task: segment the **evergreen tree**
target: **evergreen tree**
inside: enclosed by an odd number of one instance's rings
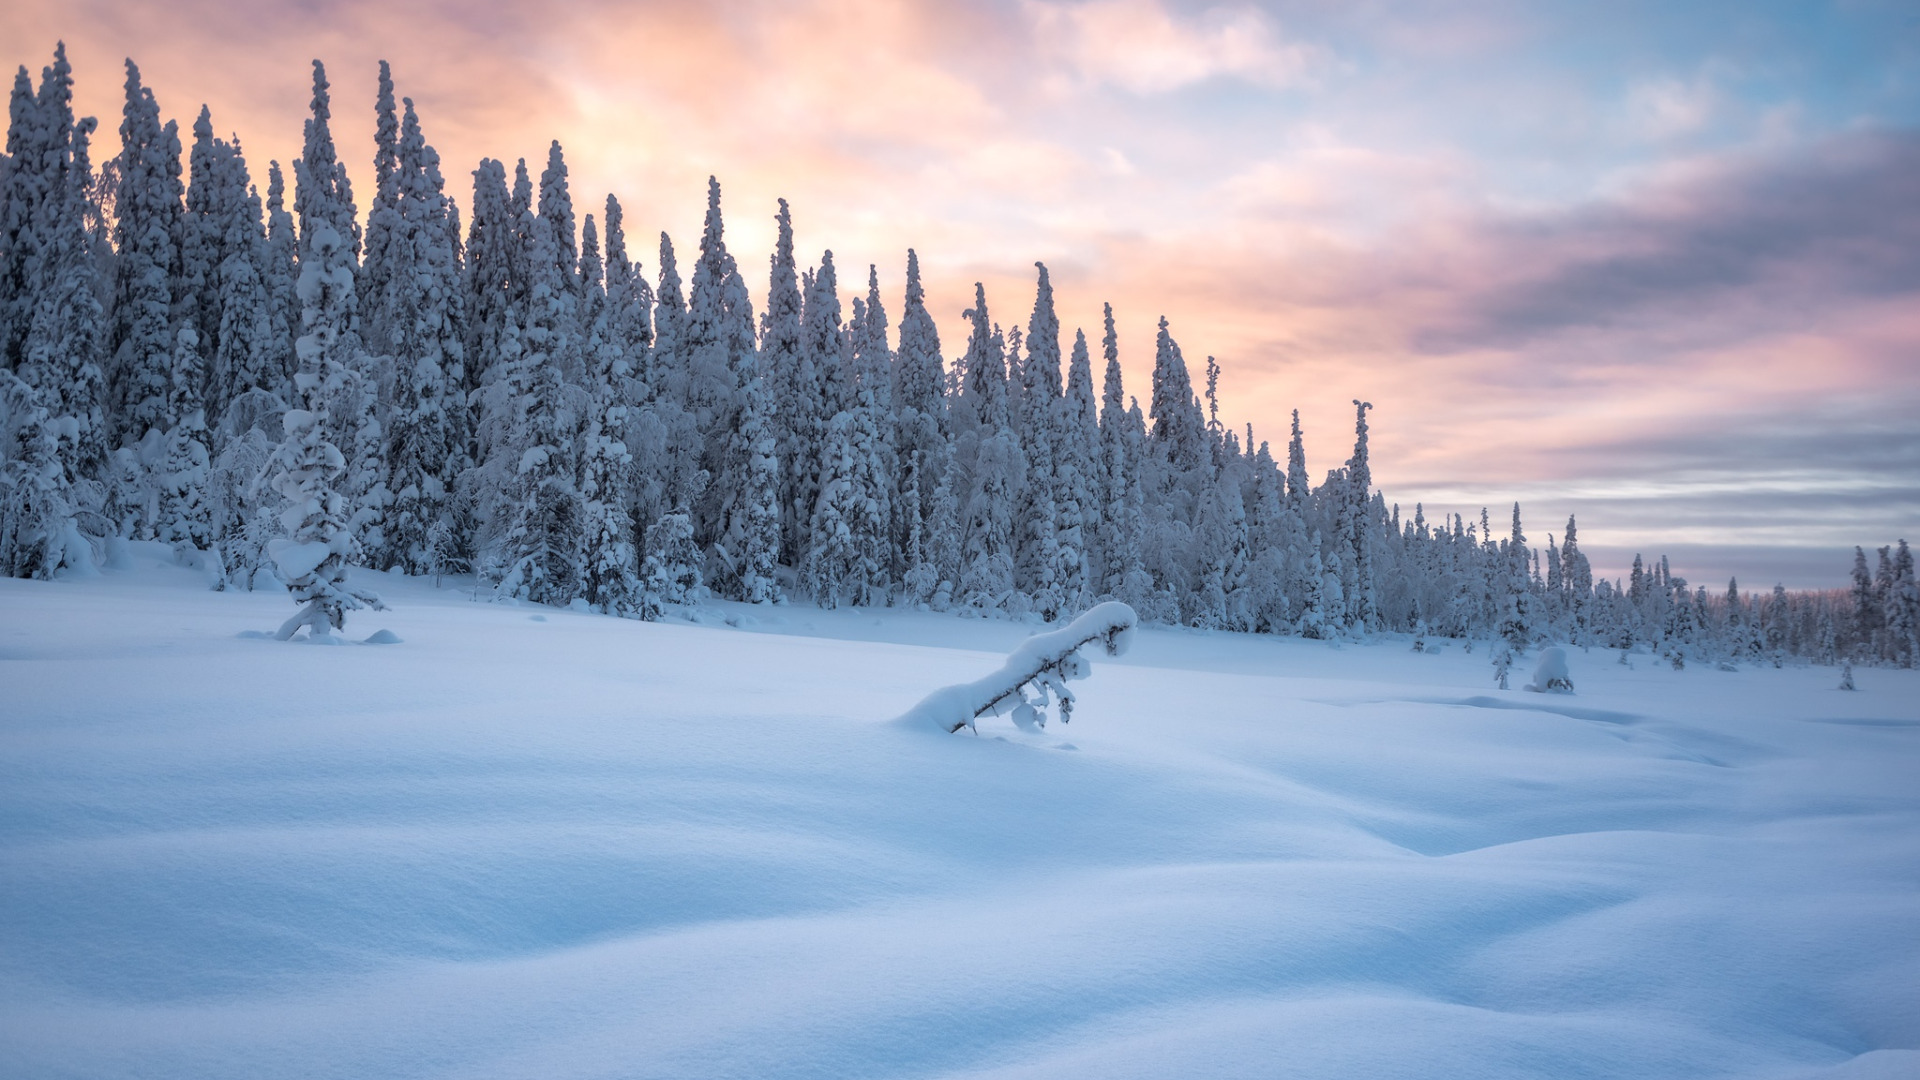
[[[582,563],[587,524],[576,479],[580,473],[575,435],[581,404],[561,373],[579,348],[574,321],[576,314],[550,231],[536,227],[526,230],[532,241],[529,263],[535,271],[529,290],[525,351],[506,380],[514,398],[515,431],[509,443],[513,463],[507,531],[504,536],[505,575],[499,587],[502,593],[542,603],[566,605],[585,591],[585,568]]]
[[[899,481],[894,495],[896,547],[900,554],[899,573],[911,602],[929,602],[942,579],[933,562],[932,533],[939,528],[951,528],[951,522],[935,522],[935,490],[947,470],[950,450],[944,394],[945,373],[937,329],[927,309],[917,254],[908,250],[906,289],[894,370],[894,439]]]
[[[39,401],[39,392],[11,372],[0,370],[0,576],[48,580],[74,555],[72,490],[58,457],[58,422]]]
[[[1372,404],[1356,400],[1356,439],[1354,453],[1348,464],[1346,497],[1350,500],[1346,560],[1353,568],[1348,615],[1348,622],[1363,630],[1370,631],[1379,627],[1373,559],[1375,519],[1371,509],[1371,480],[1366,413]],[[1518,510],[1515,506],[1515,536],[1518,537]]]
[[[547,162],[540,179],[538,213],[540,222],[548,231],[557,278],[568,293],[576,295],[580,292],[581,282],[578,276],[578,253],[576,241],[576,219],[571,200],[567,166],[560,143],[556,139],[550,144]],[[542,268],[536,267],[535,273],[543,272]]]
[[[1177,471],[1191,471],[1210,459],[1206,449],[1205,426],[1178,343],[1171,337],[1165,317],[1160,320],[1156,343],[1156,358],[1153,376],[1150,416],[1154,421],[1151,437],[1159,456]]]
[[[805,550],[804,537],[812,510],[808,497],[818,451],[816,440],[819,382],[809,353],[803,348],[801,323],[803,308],[794,255],[791,215],[787,201],[778,200],[776,246],[770,258],[769,291],[761,328],[761,367],[770,381],[777,408],[771,419],[778,447],[778,459],[784,466],[780,479],[779,501],[782,524],[782,559],[796,566]]]
[[[180,276],[178,241],[182,228],[182,193],[180,181],[180,144],[174,124],[161,125],[153,92],[141,84],[138,68],[128,60],[119,183],[116,199],[114,321],[111,340],[113,416],[121,444],[137,441],[150,430],[165,430],[167,390],[171,380],[171,356],[174,343],[172,282]]]
[[[205,367],[200,355],[198,333],[189,325],[181,325],[177,333],[168,406],[169,427],[165,462],[156,486],[159,495],[158,538],[173,545],[178,552],[210,552],[216,564],[213,578],[216,589],[225,582],[216,550],[215,513],[209,484],[210,461],[201,387],[205,380]]]
[[[757,374],[749,384],[741,424],[741,439],[749,453],[744,504],[736,547],[738,551],[739,598],[749,603],[772,603],[781,599],[776,573],[781,543],[781,511],[779,489],[782,476],[773,421],[773,398],[769,376]]]
[[[400,126],[389,64],[384,59],[380,63],[375,110],[376,115],[374,172],[375,187],[367,218],[364,259],[356,279],[360,294],[358,306],[365,339],[376,349],[386,349],[395,332],[393,324],[404,317],[388,307],[395,298],[395,277],[406,272],[402,263],[404,243],[395,236],[401,231]]]
[[[1059,616],[1063,603],[1058,576],[1063,564],[1057,531],[1055,426],[1061,413],[1062,388],[1058,323],[1049,275],[1043,263],[1035,263],[1039,275],[1034,306],[1025,340],[1027,355],[1020,371],[1020,391],[1017,401],[1022,450],[1028,465],[1018,504],[1019,533],[1016,554],[1016,584],[1031,598],[1034,609],[1048,622]]]
[[[299,171],[302,253],[298,286],[305,332],[297,342],[295,386],[304,407],[287,411],[275,485],[287,502],[281,520],[291,538],[270,544],[269,551],[300,610],[277,634],[284,641],[305,625],[316,638],[343,627],[345,612],[366,605],[381,608],[377,596],[348,584],[348,565],[361,553],[353,522],[354,508],[341,490],[349,464],[336,443],[343,431],[350,437],[362,433],[362,350],[354,325],[356,298],[353,241],[335,225],[353,217],[344,175],[336,166],[326,119],[327,104],[324,71],[316,61],[313,117],[306,125],[307,143]]]
[[[1502,612],[1497,632],[1516,656],[1523,653],[1531,646],[1536,629],[1533,601],[1528,578],[1528,550],[1521,524],[1519,505],[1515,502],[1512,515],[1512,531],[1504,550],[1505,564],[1502,576]]]
[[[95,124],[93,118],[74,119],[71,106],[72,78],[61,46],[51,67],[44,69],[40,90],[31,103],[38,129],[9,140],[20,144],[4,171],[8,201],[6,218],[25,217],[27,227],[10,238],[9,253],[23,255],[22,264],[10,271],[20,292],[9,296],[18,305],[7,309],[25,318],[16,372],[39,392],[39,402],[51,415],[66,493],[75,510],[98,507],[98,479],[104,474],[106,450],[102,363],[106,330],[96,261],[87,222],[87,201],[92,179],[88,147]]]
[[[269,183],[266,207],[267,224],[262,276],[269,303],[268,361],[265,368],[275,380],[264,386],[290,403],[300,396],[291,383],[299,365],[293,344],[302,327],[303,305],[297,291],[298,234],[292,214],[285,208],[285,189],[283,173],[276,160],[269,163]]]
[[[465,412],[457,397],[464,378],[464,347],[460,316],[464,297],[447,200],[436,153],[425,141],[410,97],[406,102],[391,172],[384,182],[393,203],[385,228],[369,231],[368,264],[386,267],[385,291],[379,299],[386,336],[380,345],[392,359],[396,383],[383,451],[393,500],[377,561],[415,574],[432,572],[445,555],[430,543],[435,527],[447,518],[449,486],[465,459]]]
[[[466,328],[463,396],[477,397],[479,391],[497,377],[495,367],[502,354],[502,338],[508,334],[517,295],[524,290],[525,280],[517,257],[519,246],[513,234],[515,224],[504,166],[499,160],[483,159],[473,173],[474,185],[465,260]]]
[[[330,93],[323,63],[313,60],[313,92],[309,119],[305,122],[303,155],[295,164],[296,188],[294,211],[303,253],[313,248],[312,236],[323,221],[340,238],[348,267],[357,272],[361,234],[351,186],[343,163],[339,161],[330,130]]]
[[[639,574],[632,519],[625,492],[632,459],[620,437],[626,423],[626,381],[630,376],[628,354],[620,343],[601,273],[593,216],[585,216],[581,259],[587,344],[585,354],[589,365],[588,404],[589,418],[583,442],[581,491],[586,519],[583,556],[584,594],[592,605],[606,614],[641,618],[651,612]]]

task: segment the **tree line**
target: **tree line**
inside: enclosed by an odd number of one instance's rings
[[[720,183],[709,180],[705,224],[687,271],[664,232],[648,273],[610,194],[599,216],[577,213],[558,141],[535,177],[526,162],[480,161],[464,219],[413,107],[380,64],[371,192],[364,217],[331,133],[331,91],[320,61],[291,193],[276,161],[262,196],[237,138],[220,139],[204,106],[186,144],[128,60],[118,154],[92,165],[96,120],[73,116],[71,70],[61,46],[36,87],[23,66],[12,88],[0,197],[0,571],[28,578],[91,565],[120,540],[163,540],[222,585],[288,587],[303,606],[294,624],[338,628],[347,610],[377,600],[349,581],[351,564],[416,574],[470,573],[502,595],[646,619],[710,595],[763,604],[801,595],[827,607],[900,605],[1051,621],[1118,598],[1148,621],[1329,639],[1379,632],[1652,649],[1677,661],[1795,656],[1913,664],[1920,652],[1920,595],[1907,542],[1881,549],[1876,573],[1859,550],[1850,591],[1712,594],[1638,558],[1630,582],[1595,581],[1571,518],[1560,538],[1531,546],[1516,507],[1504,537],[1487,520],[1402,518],[1371,483],[1367,402],[1356,401],[1352,455],[1312,483],[1297,411],[1284,452],[1221,424],[1214,357],[1198,389],[1167,319],[1159,320],[1147,409],[1124,389],[1111,306],[1095,338],[1061,327],[1044,264],[1026,320],[997,321],[977,284],[960,355],[947,359],[910,249],[895,324],[873,265],[844,303],[832,251],[803,263],[784,199],[759,311],[725,236]]]

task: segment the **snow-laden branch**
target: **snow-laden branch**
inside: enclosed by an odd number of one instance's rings
[[[975,681],[937,689],[895,722],[912,727],[933,727],[950,734],[964,728],[974,729],[974,721],[985,714],[1012,714],[1015,723],[1024,728],[1044,727],[1049,695],[1058,700],[1061,722],[1069,722],[1075,698],[1065,683],[1087,677],[1092,670],[1089,661],[1077,652],[1083,646],[1099,640],[1110,657],[1125,654],[1138,619],[1133,609],[1123,602],[1111,601],[1097,605],[1061,629],[1033,636],[1021,644],[998,671]]]

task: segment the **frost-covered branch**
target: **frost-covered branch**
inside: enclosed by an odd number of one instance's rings
[[[1091,663],[1077,652],[1081,647],[1098,640],[1110,657],[1125,654],[1138,619],[1132,607],[1116,600],[1099,604],[1061,629],[1033,636],[1018,646],[999,670],[976,681],[937,689],[895,722],[908,726],[931,727],[950,733],[974,726],[974,721],[982,715],[1011,713],[1016,724],[1028,728],[1044,726],[1049,696],[1058,700],[1061,722],[1069,722],[1075,698],[1065,683],[1088,677]]]

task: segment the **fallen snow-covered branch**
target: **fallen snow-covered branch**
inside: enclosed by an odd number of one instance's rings
[[[1087,677],[1092,669],[1088,660],[1077,652],[1083,646],[1099,640],[1110,657],[1125,654],[1138,619],[1133,609],[1125,603],[1110,601],[1095,606],[1062,629],[1039,634],[1022,643],[999,670],[976,681],[937,689],[895,722],[912,727],[932,727],[950,733],[973,727],[978,716],[1012,714],[1014,722],[1024,728],[1044,727],[1049,695],[1057,699],[1062,723],[1069,722],[1075,698],[1065,683]]]

